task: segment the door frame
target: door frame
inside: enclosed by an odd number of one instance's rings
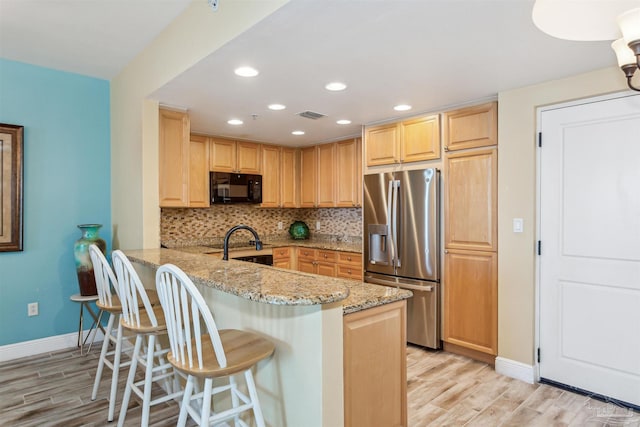
[[[535,326],[534,339],[534,352],[533,356],[534,364],[534,382],[540,382],[540,363],[538,359],[537,351],[540,346],[540,308],[541,304],[540,297],[541,279],[540,275],[541,263],[541,258],[537,253],[537,243],[541,238],[541,166],[541,152],[538,143],[539,134],[542,132],[541,125],[542,114],[548,111],[588,104],[629,97],[634,96],[640,96],[638,92],[628,90],[620,92],[616,92],[604,95],[579,99],[560,103],[536,107],[536,132],[534,139],[536,146],[536,182],[535,239],[534,243],[535,259],[535,285],[534,296],[535,300],[534,319]]]

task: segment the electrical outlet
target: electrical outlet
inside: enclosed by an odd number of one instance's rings
[[[282,230],[283,228],[283,222],[281,221],[279,221],[277,225],[278,226],[278,230]]]
[[[316,231],[319,231],[320,229],[320,221],[316,221]]]
[[[28,316],[37,316],[38,314],[38,302],[28,303]]]

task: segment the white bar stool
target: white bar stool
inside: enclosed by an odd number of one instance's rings
[[[100,322],[103,312],[104,311],[100,309],[97,314],[92,310],[90,303],[98,300],[98,295],[83,296],[79,293],[71,296],[70,300],[74,302],[80,303],[79,325],[78,334],[77,345],[80,349],[82,355],[88,354],[95,339],[98,328],[104,333],[106,333]],[[86,336],[82,339],[84,320],[84,312],[86,309],[93,319],[93,322]],[[89,343],[89,345],[86,352],[83,352],[84,348],[87,343],[87,341],[92,334],[93,331],[93,336]]]

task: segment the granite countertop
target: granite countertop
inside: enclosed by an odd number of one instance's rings
[[[259,264],[232,260],[224,261],[205,255],[201,252],[189,252],[180,247],[181,250],[161,249],[130,250],[125,252],[131,261],[155,268],[166,263],[172,263],[179,267],[197,284],[214,288],[240,297],[259,302],[280,305],[309,305],[324,304],[342,301],[344,315],[350,313],[408,298],[412,295],[410,291],[356,281],[329,277],[276,268]]]
[[[339,241],[320,239],[310,239],[304,240],[284,239],[267,240],[263,242],[265,248],[272,247],[284,247],[288,246],[295,247],[302,247],[347,252],[362,253],[362,242]],[[183,245],[172,247],[181,251],[195,254],[216,253],[223,252],[220,247],[205,246],[194,242],[192,245]],[[249,249],[254,246],[243,246],[233,245],[229,249]]]

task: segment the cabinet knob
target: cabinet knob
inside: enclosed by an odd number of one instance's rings
[[[352,270],[350,268],[348,271],[349,276],[350,275],[352,274]]]
[[[326,259],[327,258],[327,254],[324,254],[324,258]]]
[[[351,257],[347,257],[347,260],[350,261],[353,259]]]
[[[445,152],[449,151],[449,150],[448,146],[444,146],[444,150]]]
[[[445,249],[444,252],[446,254],[450,253],[449,252],[449,251]]]

